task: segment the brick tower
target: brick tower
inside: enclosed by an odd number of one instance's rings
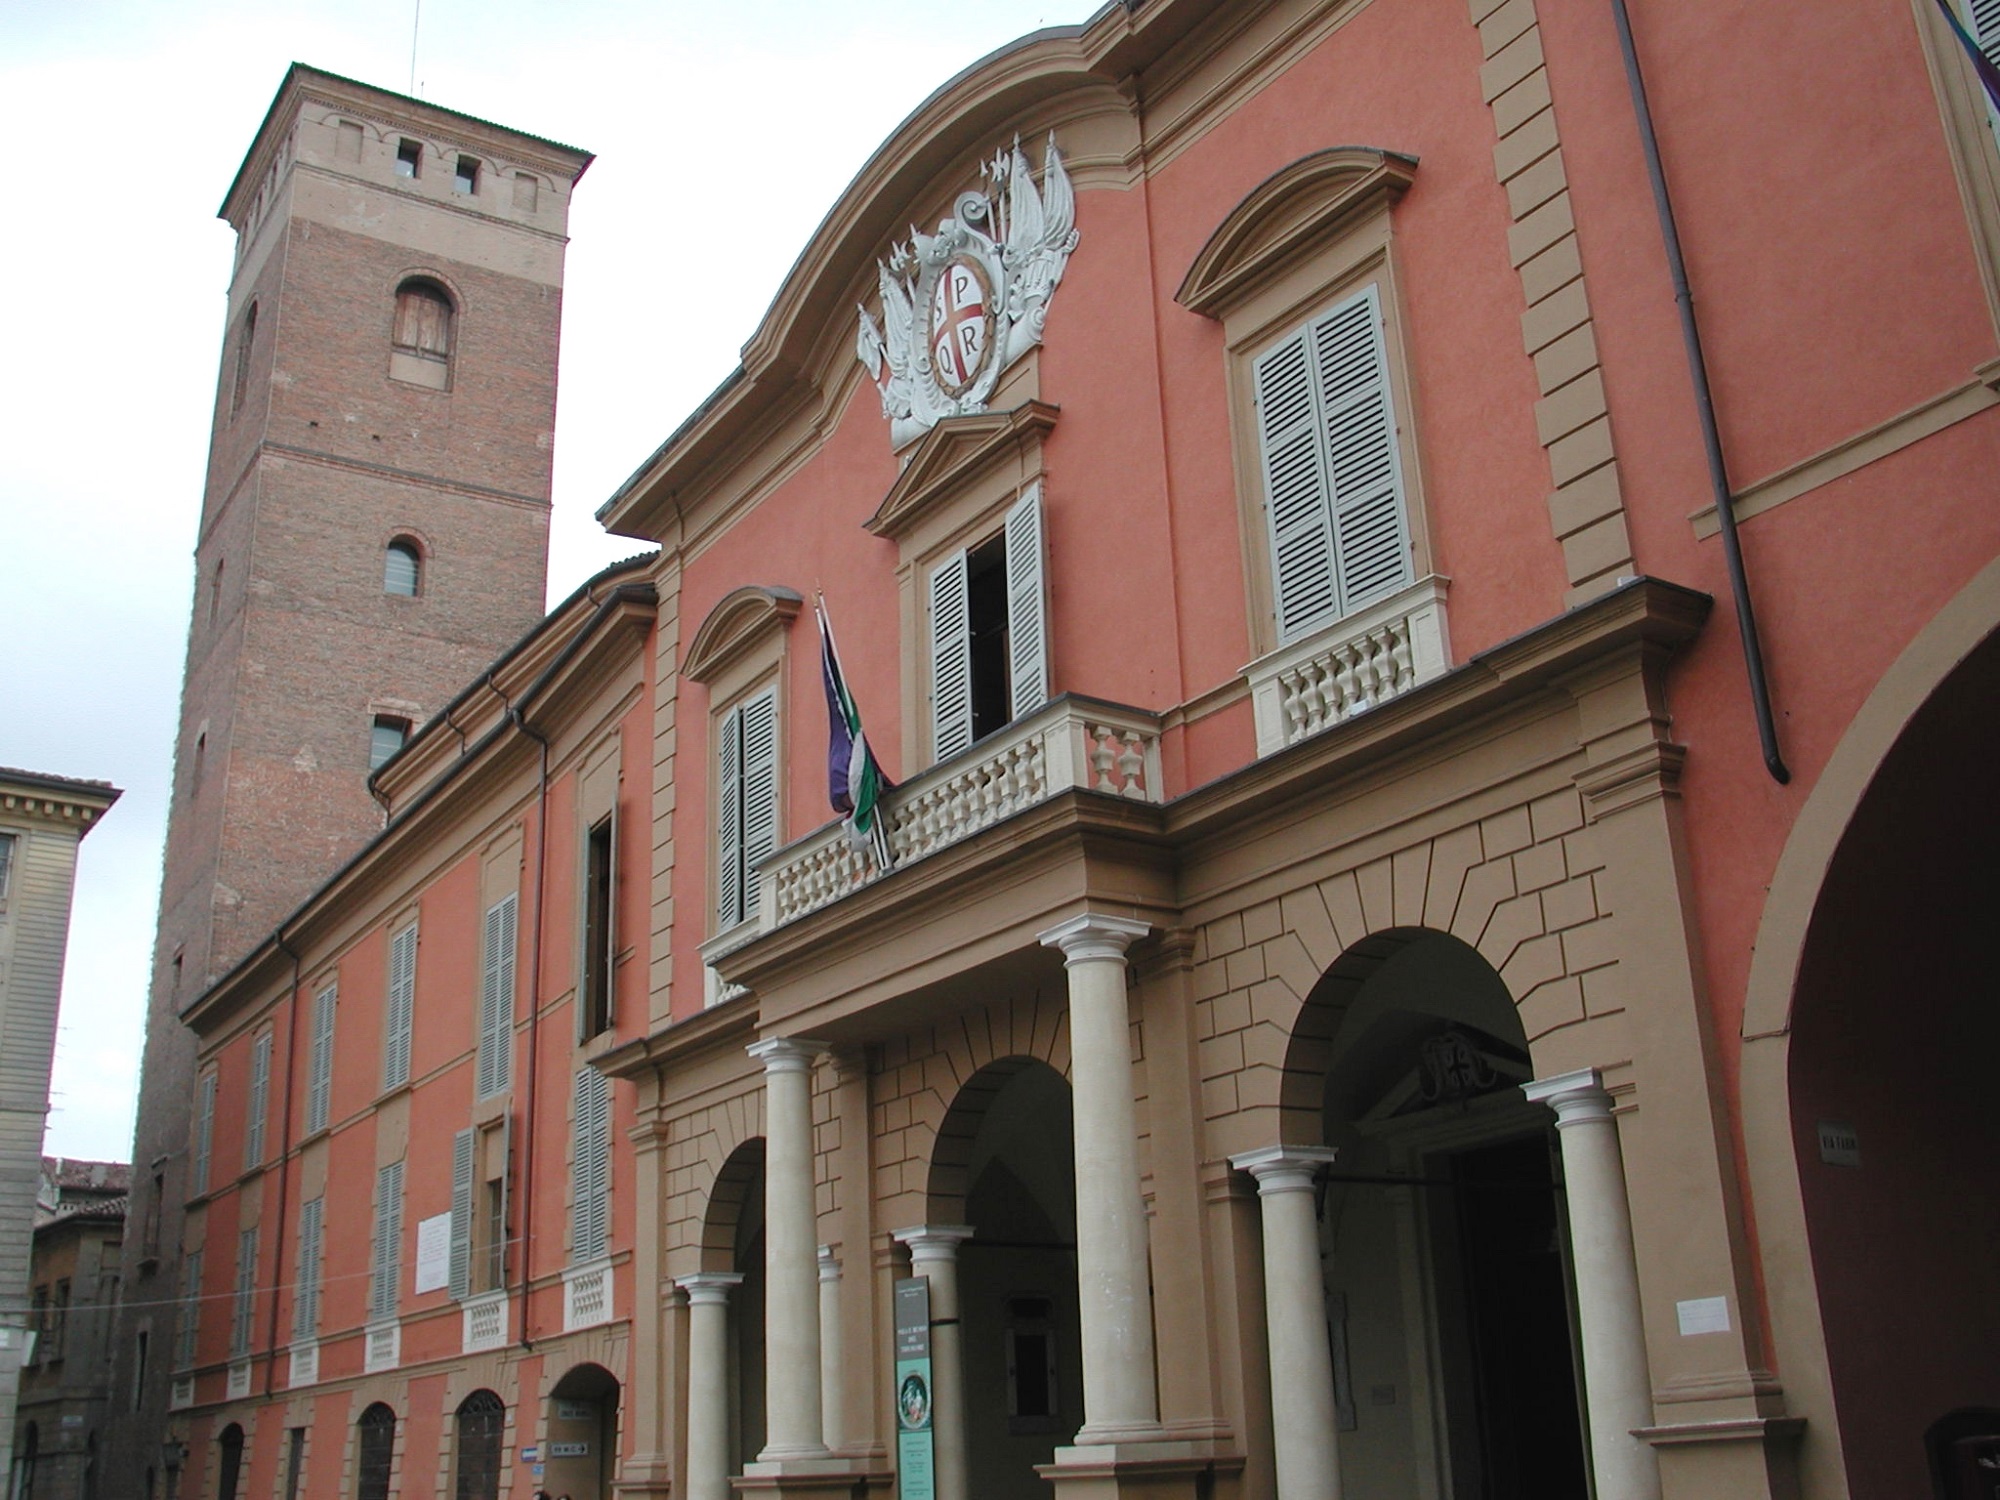
[[[138,1406],[107,1452],[106,1494],[167,1497],[177,1486],[169,1408],[190,1133],[193,1046],[177,1015],[383,825],[368,783],[371,769],[543,615],[562,274],[570,196],[589,154],[296,64],[288,72],[220,209],[238,235],[196,552],[197,567],[138,1115],[116,1388]]]

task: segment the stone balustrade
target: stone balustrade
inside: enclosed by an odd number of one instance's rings
[[[1068,789],[1081,789],[1148,802],[1161,802],[1158,717],[1145,712],[1069,695],[1056,700],[896,788],[886,799],[883,815],[893,861],[899,866],[921,859]],[[762,930],[773,929],[843,897],[880,877],[871,853],[855,847],[837,822],[774,854],[760,868]]]
[[[1433,576],[1259,659],[1244,670],[1252,692],[1259,755],[1268,754],[1331,727],[1406,692],[1446,671],[1449,655],[1444,608],[1445,579]]]

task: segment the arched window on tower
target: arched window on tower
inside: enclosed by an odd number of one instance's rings
[[[449,386],[455,315],[454,304],[441,286],[427,279],[413,278],[404,282],[397,290],[390,371],[392,378],[443,390]]]
[[[400,538],[388,544],[384,556],[384,576],[383,587],[385,594],[415,598],[421,591],[422,562],[420,550],[414,542],[406,538]]]
[[[234,418],[241,409],[246,396],[251,357],[253,349],[257,310],[253,301],[239,326],[236,344],[229,417]]]

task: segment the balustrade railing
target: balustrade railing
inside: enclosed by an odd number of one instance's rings
[[[1395,698],[1447,670],[1448,648],[1444,607],[1445,579],[1431,576],[1389,598],[1335,622],[1252,663],[1244,672],[1251,688],[1259,756],[1269,754]]]
[[[899,786],[886,798],[881,814],[896,867],[925,858],[1065,790],[1082,789],[1148,802],[1161,802],[1158,718],[1145,712],[1067,695],[986,738],[966,751]],[[854,846],[842,825],[834,823],[768,858],[761,868],[761,924],[766,932],[846,896],[881,876],[871,852]]]

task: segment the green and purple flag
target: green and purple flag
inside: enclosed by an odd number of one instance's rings
[[[1973,68],[1984,88],[1990,104],[1996,111],[2000,111],[2000,67],[1967,29],[1951,0],[1937,0],[1940,10],[1964,49]]]
[[[816,596],[815,609],[821,638],[823,677],[829,717],[829,799],[834,810],[843,816],[854,846],[872,853],[877,868],[886,872],[894,863],[881,813],[881,800],[894,785],[884,776],[866,739],[858,709],[846,687],[823,598]]]

